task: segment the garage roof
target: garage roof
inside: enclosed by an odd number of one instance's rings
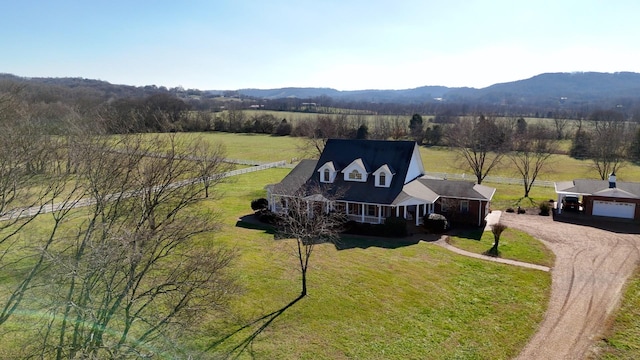
[[[556,182],[555,185],[556,193],[590,195],[594,195],[618,198],[628,198],[635,199],[640,198],[640,183],[616,181],[616,188],[609,188],[609,182],[605,180],[578,179],[572,181]]]

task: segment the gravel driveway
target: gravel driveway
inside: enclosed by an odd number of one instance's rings
[[[550,300],[546,314],[537,332],[519,355],[517,359],[584,359],[589,353],[591,347],[602,335],[606,325],[606,320],[619,303],[624,284],[634,270],[640,259],[640,226],[626,223],[596,222],[590,221],[590,227],[566,222],[554,221],[552,217],[503,213],[500,221],[509,227],[523,230],[540,240],[555,253],[556,261],[552,269],[552,286]]]

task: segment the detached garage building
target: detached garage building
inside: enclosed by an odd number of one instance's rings
[[[609,217],[635,220],[640,222],[640,183],[624,182],[617,182],[615,174],[612,174],[608,180],[590,180],[582,179],[555,183],[555,189],[558,196],[558,213],[562,213],[562,199],[566,196],[570,195],[582,197],[583,212],[587,215]]]

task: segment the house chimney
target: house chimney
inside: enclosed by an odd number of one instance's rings
[[[612,172],[609,177],[608,182],[609,180],[609,188],[616,188],[616,177],[615,172]]]

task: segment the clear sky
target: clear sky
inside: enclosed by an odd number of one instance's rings
[[[341,90],[372,89],[403,89],[431,85],[484,87],[496,83],[525,79],[544,72],[597,71],[601,72],[640,71],[640,0],[582,0],[578,1],[514,0],[439,0],[203,0],[199,1],[179,0],[0,0],[0,72],[31,77],[82,77],[122,84],[229,90],[244,88],[329,87]]]

